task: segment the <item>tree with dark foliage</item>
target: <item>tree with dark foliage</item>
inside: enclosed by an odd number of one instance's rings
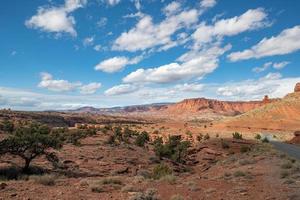
[[[49,129],[42,125],[36,124],[32,124],[25,127],[21,127],[17,129],[14,133],[4,140],[0,141],[0,155],[9,154],[16,155],[24,159],[25,163],[23,169],[24,172],[28,172],[29,166],[31,161],[36,158],[43,155],[47,156],[49,154],[48,149],[57,149],[62,146],[60,140],[56,138],[50,134],[50,129]]]

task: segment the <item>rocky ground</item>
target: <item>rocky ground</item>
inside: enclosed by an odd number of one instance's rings
[[[111,133],[104,133],[99,131],[96,135],[81,140],[79,145],[67,144],[57,152],[60,160],[64,167],[59,170],[54,170],[51,164],[41,157],[32,163],[35,169],[43,169],[44,174],[26,175],[19,175],[17,180],[7,180],[7,174],[15,175],[17,167],[22,165],[22,161],[15,157],[7,155],[0,157],[0,199],[108,199],[123,200],[130,199],[136,200],[151,199],[172,200],[227,199],[300,199],[300,163],[273,149],[270,144],[258,142],[253,140],[240,140],[234,139],[229,135],[226,140],[219,136],[213,135],[200,142],[190,138],[195,143],[191,147],[185,164],[177,164],[167,159],[159,160],[155,155],[151,142],[144,147],[139,147],[133,144],[110,145],[106,143]],[[151,133],[157,130],[164,133],[171,132],[172,128],[160,124],[144,125],[138,125],[131,127],[140,130],[147,130]],[[173,172],[154,178],[154,169],[162,163]],[[188,125],[183,125],[181,132],[189,130]]]

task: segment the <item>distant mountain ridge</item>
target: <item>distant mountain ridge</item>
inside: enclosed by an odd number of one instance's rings
[[[212,99],[200,98],[186,99],[182,101],[175,103],[159,103],[140,105],[136,105],[120,107],[102,108],[86,107],[82,107],[75,110],[69,110],[69,112],[82,113],[107,114],[136,114],[167,115],[176,115],[187,114],[195,115],[203,113],[210,113],[222,115],[228,115],[232,116],[244,113],[274,101],[277,99],[270,99],[266,95],[263,100],[259,101],[223,101]]]

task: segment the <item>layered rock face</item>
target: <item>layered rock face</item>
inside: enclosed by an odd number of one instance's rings
[[[195,99],[187,99],[175,104],[171,105],[168,106],[167,111],[171,113],[179,113],[190,112],[192,113],[204,111],[211,111],[215,113],[233,115],[240,114],[259,107],[268,103],[272,101],[268,98],[264,101],[252,101],[244,102],[220,101],[216,100],[201,98],[197,98]]]
[[[300,92],[300,83],[297,83],[294,89],[294,92]]]

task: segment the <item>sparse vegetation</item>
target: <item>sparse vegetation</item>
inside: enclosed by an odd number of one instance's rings
[[[235,133],[232,133],[233,138],[236,139],[241,139],[239,140],[243,139],[242,136],[243,135],[237,132],[233,132]]]
[[[228,143],[229,142],[227,142],[222,139],[221,141],[221,145],[223,149],[229,149],[230,147]]]
[[[153,170],[152,173],[152,178],[156,179],[160,179],[165,176],[170,175],[172,174],[172,170],[168,165],[164,164],[158,164],[160,165],[156,165]]]
[[[36,158],[42,155],[46,155],[48,154],[47,150],[52,148],[57,149],[61,147],[61,141],[54,137],[50,134],[49,130],[38,124],[30,124],[29,126],[23,127],[18,128],[12,135],[5,139],[0,142],[0,155],[6,154],[10,154],[18,156],[24,160],[25,162],[23,169],[24,172],[28,171],[29,166],[31,161]]]
[[[257,140],[261,140],[261,135],[260,134],[256,134],[255,139]]]
[[[243,153],[249,152],[251,150],[249,146],[241,146],[240,148],[240,152]]]
[[[150,189],[148,189],[144,192],[143,193],[141,192],[138,193],[133,196],[130,200],[159,200],[159,197],[158,197],[156,189],[148,188]]]
[[[148,142],[150,140],[149,135],[147,132],[143,131],[143,132],[139,134],[136,138],[135,143],[137,146],[143,147],[147,141]]]
[[[55,181],[57,178],[57,177],[53,175],[49,175],[48,174],[44,175],[34,175],[29,178],[35,181],[34,182],[47,186],[51,186],[55,185]]]
[[[210,138],[209,134],[207,132],[204,137],[204,140],[209,140]]]
[[[182,141],[180,134],[175,136],[169,136],[168,140],[164,145],[162,138],[157,138],[154,142],[154,150],[156,154],[160,159],[163,157],[169,158],[176,162],[184,162],[184,160],[187,155],[187,150],[190,145],[190,142],[188,141]]]

